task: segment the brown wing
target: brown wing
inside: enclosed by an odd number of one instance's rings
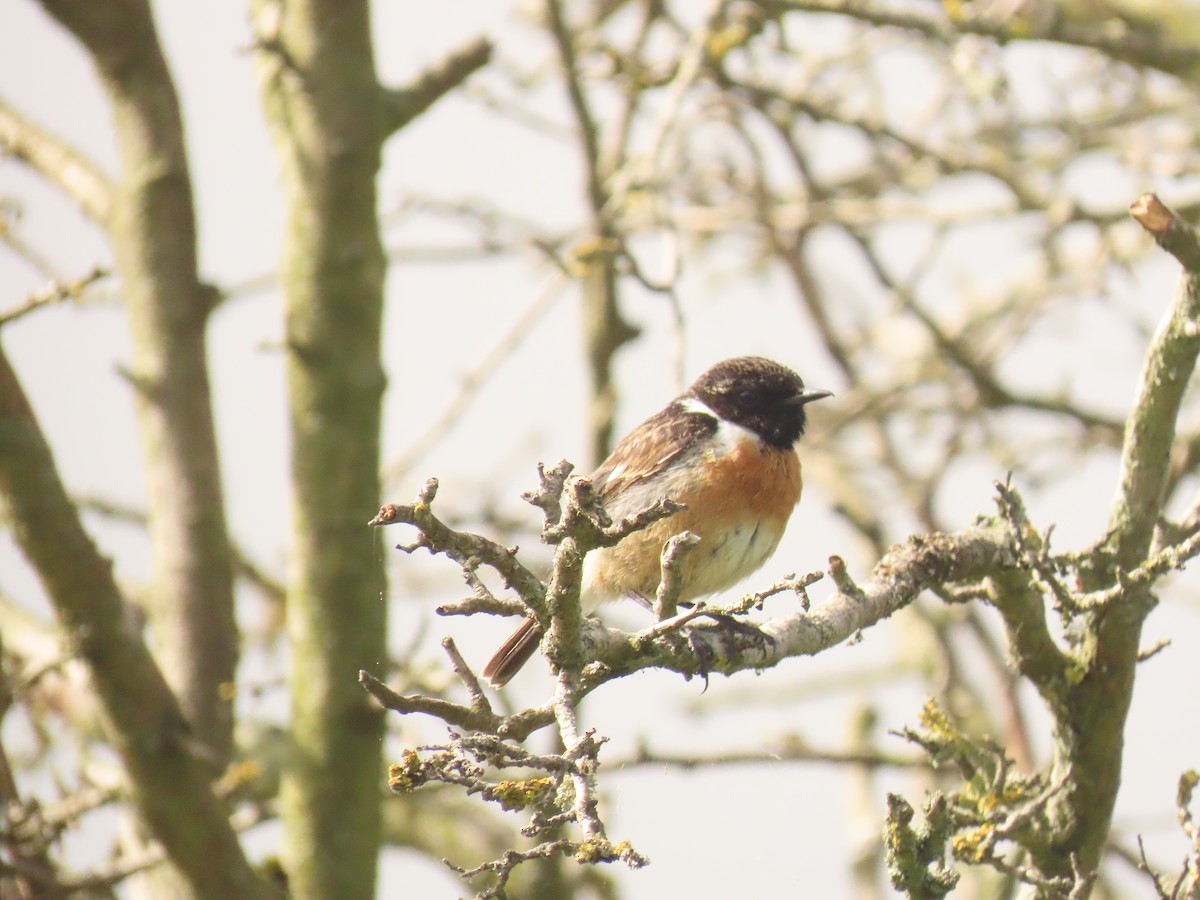
[[[612,453],[591,476],[592,483],[606,506],[615,498],[661,473],[675,461],[695,450],[700,440],[715,433],[718,424],[714,416],[687,410],[677,401],[644,422],[624,437]],[[620,515],[615,509],[609,509],[610,513]]]
[[[616,518],[629,514],[666,495],[671,486],[664,484],[646,485],[665,470],[675,461],[697,450],[700,441],[717,430],[717,421],[712,415],[688,410],[676,401],[629,433],[590,478],[610,515]],[[534,619],[526,619],[486,663],[482,673],[495,688],[506,684],[537,650],[543,633]]]

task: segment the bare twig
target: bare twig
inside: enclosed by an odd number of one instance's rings
[[[0,313],[0,327],[11,323],[41,308],[72,300],[78,300],[83,296],[89,287],[108,276],[109,272],[99,267],[95,267],[81,278],[70,281],[55,280],[29,296],[20,304],[12,309]]]
[[[486,714],[491,712],[491,706],[478,679],[458,650],[453,640],[448,637],[443,639],[442,645],[450,658],[453,670],[463,683],[471,702],[471,706]]]
[[[517,593],[521,600],[532,613],[541,617],[545,616],[545,588],[536,576],[518,561],[514,548],[508,548],[480,536],[452,529],[434,515],[431,505],[437,493],[438,483],[436,479],[428,479],[413,504],[403,505],[386,504],[368,524],[378,526],[405,523],[418,527],[418,540],[412,544],[399,546],[408,553],[425,547],[433,553],[443,553],[461,565],[482,563],[491,567],[504,579],[506,585]]]
[[[825,750],[812,747],[799,739],[789,739],[780,743],[773,749],[723,752],[710,754],[684,754],[664,753],[641,746],[630,756],[608,762],[607,767],[615,772],[644,767],[668,766],[685,770],[702,769],[717,766],[788,762],[829,764],[873,768],[928,769],[930,764],[927,758],[911,755],[901,755],[865,750]]]

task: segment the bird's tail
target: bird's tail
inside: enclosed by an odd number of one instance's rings
[[[493,687],[499,688],[506,684],[524,665],[538,648],[543,632],[534,619],[529,618],[524,621],[507,639],[495,653],[484,667],[482,674]]]

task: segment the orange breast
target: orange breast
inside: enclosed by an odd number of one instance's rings
[[[705,482],[675,498],[689,505],[689,512],[680,514],[701,521],[722,523],[719,527],[746,521],[772,523],[781,533],[800,497],[802,488],[801,467],[797,454],[792,450],[782,451],[751,440],[740,440],[731,451],[710,461],[706,470],[709,476]]]
[[[680,600],[691,600],[727,589],[761,567],[777,547],[793,508],[800,498],[802,483],[800,462],[794,451],[782,451],[749,439],[737,441],[727,452],[706,458],[706,466],[679,473],[666,488],[666,494],[689,508],[623,540],[617,547],[591,552],[585,564],[585,611],[591,611],[601,602],[621,596],[652,598],[659,584],[661,546],[672,536],[686,530],[699,534],[701,541],[686,558],[683,571],[685,585]],[[696,471],[704,471],[706,478],[696,478]]]

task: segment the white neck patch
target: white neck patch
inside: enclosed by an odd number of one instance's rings
[[[681,408],[690,413],[704,415],[710,417],[716,421],[718,426],[714,438],[719,453],[725,453],[733,450],[741,443],[752,441],[756,444],[762,444],[762,438],[751,430],[723,418],[702,401],[694,397],[688,397],[679,401]]]
[[[721,422],[721,417],[702,401],[694,397],[686,397],[679,401],[680,406],[686,411],[690,413],[705,415]]]

